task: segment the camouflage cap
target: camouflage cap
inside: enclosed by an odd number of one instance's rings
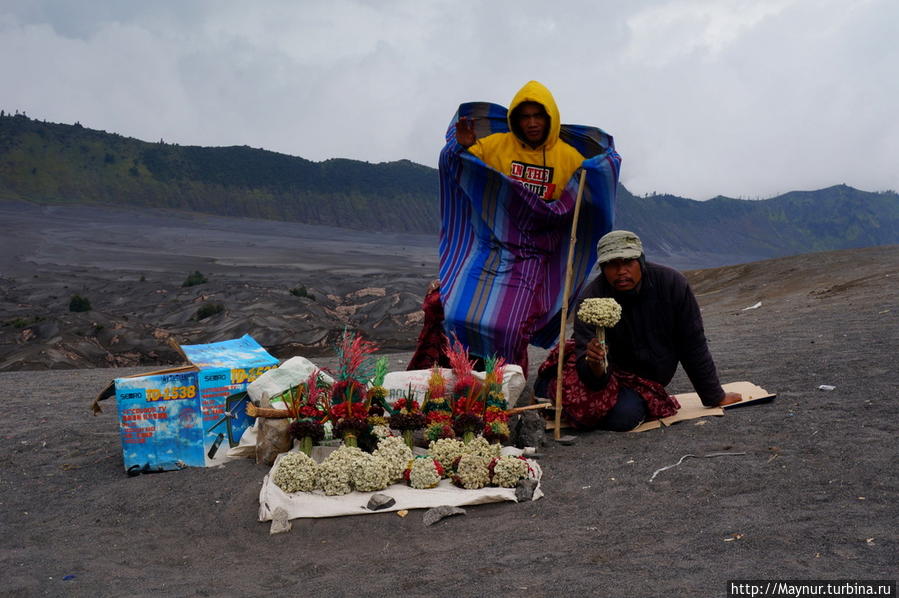
[[[597,246],[599,263],[602,264],[617,259],[636,259],[643,255],[643,250],[642,243],[638,236],[633,232],[622,230],[616,230],[608,233],[600,239]]]

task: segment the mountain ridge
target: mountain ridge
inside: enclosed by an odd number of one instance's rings
[[[339,158],[319,162],[248,146],[206,147],[147,142],[76,125],[40,122],[21,115],[3,115],[0,119],[0,198],[45,203],[77,203],[177,209],[228,216],[270,219],[361,230],[436,233],[439,227],[437,170],[405,160],[375,164]],[[810,252],[899,243],[899,196],[893,191],[865,192],[843,184],[812,191],[793,191],[763,200],[746,200],[719,196],[703,202],[668,194],[638,197],[619,185],[615,227],[633,230],[644,238],[649,250],[675,264],[689,255],[688,263],[712,266]]]

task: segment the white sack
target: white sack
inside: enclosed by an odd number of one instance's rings
[[[290,388],[306,382],[311,374],[318,366],[302,356],[296,356],[289,359],[276,368],[267,371],[247,386],[247,391],[252,401],[258,405],[264,395],[270,398],[279,395]],[[321,377],[327,382],[333,385],[334,379],[322,370]],[[285,408],[282,402],[278,405],[273,405],[274,408]]]

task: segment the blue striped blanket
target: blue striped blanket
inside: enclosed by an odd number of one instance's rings
[[[462,117],[475,118],[475,133],[481,138],[493,133],[508,131],[505,107],[488,103],[462,103],[447,130],[447,142],[439,159],[441,224],[439,248],[441,296],[445,313],[445,330],[451,339],[455,334],[473,355],[483,357],[498,355],[512,363],[526,364],[528,343],[548,348],[558,339],[566,264],[580,169],[576,172],[557,201],[545,202],[521,184],[494,170],[459,145],[455,139],[455,123]],[[586,157],[581,166],[587,173],[576,237],[570,308],[584,286],[596,260],[596,242],[612,228],[620,162],[612,137],[598,128],[563,124],[559,136]]]

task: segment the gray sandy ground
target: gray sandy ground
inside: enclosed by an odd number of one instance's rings
[[[420,512],[295,521],[291,533],[270,537],[268,523],[257,522],[258,492],[267,469],[247,459],[218,467],[128,478],[124,475],[114,401],[96,418],[88,410],[90,400],[110,379],[142,368],[0,372],[5,413],[0,422],[0,586],[4,595],[97,596],[150,595],[199,596],[381,596],[725,596],[728,579],[897,579],[899,558],[897,531],[897,350],[899,346],[899,246],[814,254],[689,274],[703,309],[709,341],[724,381],[749,380],[779,394],[774,402],[640,434],[578,433],[575,445],[544,447],[544,498],[531,503],[482,505],[426,528]],[[724,451],[747,453],[743,456],[689,460],[649,481],[655,471],[687,455]],[[691,390],[683,374],[678,374],[669,391]],[[409,353],[396,353],[391,360],[401,365]],[[837,387],[829,392],[816,390],[822,383]]]
[[[279,358],[296,354],[319,355],[328,351],[344,326],[361,332],[390,351],[412,350],[420,328],[422,294],[437,272],[436,237],[427,235],[352,231],[293,223],[228,218],[160,210],[115,209],[85,206],[38,206],[22,202],[0,201],[0,216],[6,233],[0,237],[0,370],[131,366],[179,362],[180,356],[169,345],[214,342],[250,333]],[[76,294],[89,299],[93,309],[85,313],[69,312],[69,300]],[[190,272],[200,271],[209,282],[191,287],[181,286]],[[198,310],[205,305],[221,305],[222,312],[197,321]],[[293,296],[290,290],[303,288],[308,296]]]

